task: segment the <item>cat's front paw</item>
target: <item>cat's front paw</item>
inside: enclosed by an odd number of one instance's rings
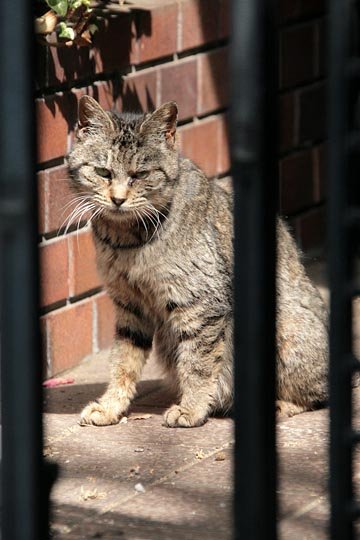
[[[173,405],[165,412],[164,417],[164,421],[166,426],[171,427],[197,427],[203,425],[207,420],[207,414],[202,411],[194,409],[190,409],[179,405]]]
[[[119,423],[121,416],[119,412],[119,408],[117,403],[109,401],[101,402],[94,401],[88,404],[83,410],[80,417],[79,424],[82,426],[90,425],[99,426],[104,426],[111,425]]]

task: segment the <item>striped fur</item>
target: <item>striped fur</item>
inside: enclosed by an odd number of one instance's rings
[[[104,112],[94,100],[85,96],[80,103],[78,132],[73,149],[68,158],[72,187],[90,209],[99,269],[116,310],[117,320],[114,344],[110,355],[111,381],[104,396],[84,409],[80,421],[85,424],[104,425],[118,422],[127,409],[136,392],[136,383],[152,346],[158,360],[177,384],[179,401],[165,413],[165,425],[188,427],[202,425],[211,412],[228,410],[232,404],[232,207],[231,194],[207,178],[192,162],[181,157],[176,149],[175,134],[177,110],[175,103],[166,104],[150,115],[117,115]],[[282,401],[282,411],[306,410],[326,398],[326,360],[327,344],[326,311],[317,293],[306,276],[295,245],[283,223],[279,220],[278,319],[278,399]]]

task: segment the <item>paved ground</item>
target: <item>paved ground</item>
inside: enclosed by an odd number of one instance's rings
[[[45,454],[60,465],[60,476],[52,492],[52,538],[74,540],[97,538],[127,540],[226,540],[232,537],[231,507],[232,503],[232,467],[233,427],[231,418],[211,418],[204,427],[193,429],[170,429],[162,426],[162,413],[171,401],[171,397],[163,386],[155,365],[150,361],[139,388],[139,395],[131,410],[126,423],[102,428],[78,426],[79,411],[90,400],[100,396],[104,389],[107,378],[106,353],[100,353],[67,374],[75,378],[74,384],[47,390],[45,398]],[[328,501],[326,495],[328,410],[322,410],[296,416],[278,424],[279,485],[278,490],[280,504],[279,531],[281,540],[321,540],[327,538]],[[360,417],[360,388],[355,392],[357,416]],[[359,460],[355,460],[355,476],[360,481]]]

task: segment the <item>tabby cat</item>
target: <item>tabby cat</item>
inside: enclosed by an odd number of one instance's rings
[[[99,270],[116,310],[116,327],[114,343],[110,354],[111,378],[107,390],[100,399],[87,405],[82,412],[80,423],[102,426],[117,423],[128,408],[136,392],[136,385],[151,349],[176,384],[179,400],[165,412],[164,421],[168,427],[190,427],[203,425],[210,413],[229,410],[233,397],[232,368],[232,274],[233,270],[232,237],[233,228],[231,195],[215,182],[209,181],[199,168],[179,154],[176,144],[177,105],[173,102],[165,103],[152,114],[116,114],[104,111],[94,99],[85,95],[79,102],[79,119],[75,142],[68,159],[72,187],[79,197],[78,216],[83,211],[90,211]],[[277,227],[278,241],[277,298],[278,305],[277,328],[277,408],[282,414],[291,415],[313,408],[327,398],[327,313],[319,294],[310,282],[300,261],[298,250],[284,223],[279,218]]]

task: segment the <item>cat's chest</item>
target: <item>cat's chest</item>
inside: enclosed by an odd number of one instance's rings
[[[183,258],[176,256],[163,245],[159,246],[154,245],[146,249],[136,250],[105,250],[98,246],[98,266],[107,288],[112,295],[124,292],[128,288],[132,291],[137,291],[137,295],[142,304],[146,304],[148,310],[160,316],[170,302],[179,302],[191,294],[189,287],[189,269]],[[191,288],[196,289],[196,284]]]
[[[146,253],[143,249],[121,250],[112,250],[98,243],[96,244],[97,257],[97,263],[99,271],[107,287],[113,289],[124,286],[125,281],[132,287],[139,290],[144,297],[153,296],[159,289],[165,269],[167,265],[165,255],[155,250]]]

